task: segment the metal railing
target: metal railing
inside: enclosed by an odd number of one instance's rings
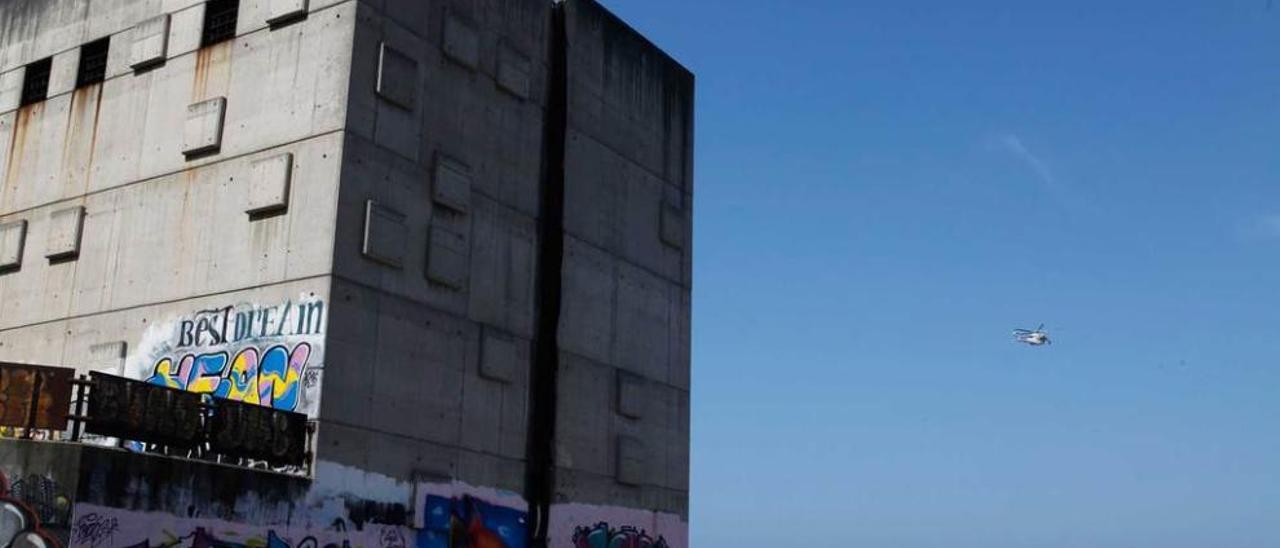
[[[311,476],[316,423],[298,414],[147,383],[99,373],[72,376],[75,370],[0,363],[0,437],[80,443],[118,448],[135,452],[198,460],[301,476]]]

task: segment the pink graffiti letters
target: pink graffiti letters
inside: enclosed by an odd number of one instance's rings
[[[267,406],[285,410],[293,410],[297,407],[304,371],[311,353],[311,344],[302,341],[291,348],[285,345],[274,345],[261,352],[258,347],[247,347],[240,350],[228,365],[228,353],[224,351],[185,355],[176,362],[170,357],[163,357],[155,363],[151,376],[145,380],[150,383],[193,392],[211,394],[215,397]]]

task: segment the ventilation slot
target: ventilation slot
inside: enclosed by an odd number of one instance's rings
[[[109,38],[104,38],[85,45],[81,48],[76,84],[76,88],[92,85],[103,81],[105,77],[109,47]]]
[[[31,64],[26,67],[21,101],[21,105],[24,106],[46,100],[52,64],[52,57]]]
[[[239,0],[211,0],[206,5],[203,35],[202,33],[201,48],[229,40],[235,37],[239,6]]]

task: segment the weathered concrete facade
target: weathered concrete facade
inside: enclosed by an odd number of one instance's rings
[[[0,0],[0,360],[78,367],[195,391],[213,391],[222,376],[257,375],[257,388],[233,397],[305,414],[316,423],[312,475],[308,479],[104,448],[45,443],[75,455],[56,473],[31,465],[42,442],[0,442],[0,472],[53,479],[67,486],[70,522],[41,538],[92,548],[200,542],[301,547],[305,544],[456,546],[604,546],[617,538],[677,547],[687,543],[693,76],[592,0],[240,0],[230,38],[207,46],[210,14],[226,8],[221,0]],[[81,45],[110,37],[104,80],[82,86]],[[28,102],[28,71],[51,58],[46,98]],[[211,475],[246,492],[175,478]]]

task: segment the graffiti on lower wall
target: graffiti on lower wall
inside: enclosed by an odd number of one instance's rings
[[[148,329],[144,336],[137,356],[130,360],[128,376],[159,385],[315,416],[318,409],[319,386],[323,371],[323,338],[327,316],[324,300],[312,294],[276,303],[245,303],[197,311],[160,323]]]
[[[550,512],[549,546],[573,548],[687,548],[687,524],[679,515],[627,508],[573,503],[552,505]]]
[[[525,548],[527,531],[527,505],[520,496],[491,489],[476,488],[462,483],[418,484],[417,488],[415,522],[421,529],[417,537],[416,548]]]
[[[630,526],[623,526],[619,528],[612,528],[607,522],[602,522],[590,527],[585,526],[576,528],[572,538],[573,548],[669,548],[665,539],[660,534],[655,541],[646,531]]]
[[[212,519],[186,518],[158,512],[138,512],[82,503],[77,505],[76,518],[71,530],[69,548],[407,548],[406,538],[412,538],[412,531],[404,526],[378,525],[347,529],[345,520],[339,519],[327,524],[302,517],[291,523],[263,526]]]
[[[236,500],[233,518],[203,515],[201,504],[184,503],[168,511],[135,511],[86,502],[76,504],[68,548],[526,548],[528,506],[520,495],[456,482],[441,483],[407,482],[320,460],[317,479],[311,483],[306,495],[295,500],[266,502],[249,492]],[[175,493],[173,497],[189,497],[191,493]],[[255,523],[244,523],[242,519],[261,520]]]
[[[0,472],[0,546],[7,548],[60,548],[63,544],[71,513],[71,501],[53,480],[42,476],[32,475],[10,482],[4,474]]]

